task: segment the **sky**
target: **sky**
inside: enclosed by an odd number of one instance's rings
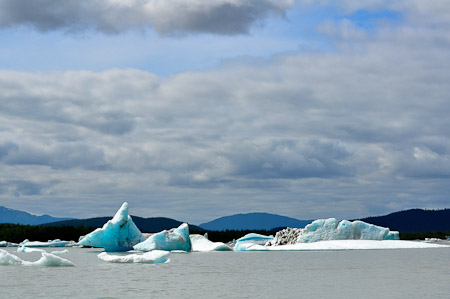
[[[146,217],[168,217],[197,224],[235,213],[269,212],[301,219],[330,218],[348,219],[385,214],[409,208],[450,208],[450,3],[446,0],[117,0],[80,1],[76,0],[0,0],[0,205],[37,214],[81,218],[113,215],[124,200],[129,203],[131,214]]]

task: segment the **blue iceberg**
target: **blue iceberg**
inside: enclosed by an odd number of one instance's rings
[[[294,229],[290,228],[277,232],[274,240],[268,245],[290,245],[298,243],[309,243],[321,241],[336,240],[399,240],[399,233],[396,231],[390,231],[389,228],[378,226],[360,221],[353,221],[353,222],[346,220],[339,221],[334,218],[330,218],[328,219],[318,219],[309,224],[302,229]]]
[[[133,249],[133,246],[145,240],[144,236],[136,226],[129,215],[128,207],[128,203],[124,202],[113,218],[113,219],[104,224],[102,228],[98,228],[84,237],[79,241],[79,245],[94,247],[101,247],[108,251],[127,251]]]
[[[251,247],[255,247],[255,245],[259,245],[258,247],[267,243],[273,241],[274,237],[272,236],[267,236],[259,234],[254,233],[250,233],[238,239],[234,247],[234,251],[246,251],[250,249]]]
[[[172,229],[168,231],[166,230],[152,235],[146,240],[134,246],[134,249],[140,251],[149,251],[156,250],[173,251],[178,250],[190,252],[192,248],[189,232],[189,227],[187,223],[184,223],[177,228]]]

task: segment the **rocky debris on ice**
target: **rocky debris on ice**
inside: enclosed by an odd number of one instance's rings
[[[170,252],[166,251],[158,250],[153,250],[153,251],[142,253],[144,254],[139,254],[117,255],[112,255],[105,252],[100,253],[97,257],[105,261],[113,263],[150,263],[154,264],[159,263],[165,263],[170,261]]]
[[[113,218],[103,225],[103,227],[97,229],[85,236],[79,241],[79,245],[94,247],[102,247],[107,251],[127,251],[132,249],[134,245],[144,241],[145,238],[133,222],[128,210],[128,203],[124,202]]]
[[[306,226],[302,229],[288,228],[277,232],[273,241],[267,243],[268,246],[290,245],[300,243],[307,243],[330,240],[399,240],[399,233],[395,231],[391,231],[387,228],[374,225],[360,221],[353,221],[343,220],[339,222],[334,218],[316,220]]]
[[[246,251],[250,248],[256,245],[264,245],[269,242],[273,240],[275,238],[272,236],[267,236],[259,234],[254,233],[250,233],[236,240],[236,243],[234,247],[234,251]]]
[[[71,267],[76,266],[72,262],[68,260],[47,252],[41,250],[41,258],[34,262],[27,261],[23,260],[16,256],[10,253],[5,250],[0,250],[0,265],[15,265],[34,266],[57,267]]]
[[[192,250],[192,247],[189,232],[189,227],[187,223],[182,223],[178,228],[174,228],[170,230],[165,230],[154,234],[145,240],[138,244],[134,245],[133,249],[140,251],[148,251],[157,250],[172,251],[179,250],[188,252]]]
[[[231,247],[221,242],[213,242],[211,241],[205,236],[197,234],[192,234],[194,235],[190,235],[190,238],[192,246],[192,251],[199,252],[220,251],[229,251],[233,250]]]

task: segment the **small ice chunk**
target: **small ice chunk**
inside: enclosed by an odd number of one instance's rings
[[[73,267],[76,265],[75,264],[68,260],[52,254],[44,252],[41,252],[42,256],[38,261],[33,262],[23,261],[23,264],[27,266],[37,266],[56,267]]]
[[[171,252],[158,250],[151,251],[141,254],[116,255],[112,255],[105,252],[100,253],[97,257],[105,261],[113,263],[165,263],[170,261],[169,257]]]
[[[256,245],[264,245],[268,242],[273,240],[275,238],[272,236],[267,236],[259,234],[254,233],[250,233],[238,239],[234,248],[234,251],[247,251],[251,246]]]
[[[6,241],[0,241],[0,247],[7,247],[8,246],[8,242]]]
[[[47,253],[44,251],[41,252],[41,258],[37,261],[33,262],[25,261],[14,255],[9,253],[5,250],[0,250],[0,265],[14,265],[37,266],[43,266],[50,267],[59,266],[63,266],[67,267],[68,266],[72,267],[75,266],[71,261],[62,258],[52,254]]]
[[[53,251],[50,253],[56,255],[63,254],[67,254],[70,252],[66,249],[59,251]]]
[[[194,235],[190,235],[190,238],[192,246],[192,251],[200,252],[219,251],[230,251],[233,249],[232,248],[225,244],[221,242],[213,242],[207,239],[205,236],[197,234],[192,234]]]
[[[98,247],[102,247],[107,251],[128,251],[135,245],[145,240],[145,238],[136,226],[129,215],[128,208],[128,203],[124,202],[113,218],[113,219],[104,224],[102,228],[97,229],[87,235],[79,241],[79,244],[85,246]]]
[[[29,248],[26,246],[22,245],[17,248],[17,252],[27,253],[36,252],[45,252],[45,250],[41,249],[33,248]]]
[[[135,250],[142,251],[162,250],[169,251],[179,250],[186,251],[191,251],[192,247],[189,234],[189,227],[187,223],[183,223],[177,228],[169,230],[170,231],[165,230],[161,232],[152,235],[146,240],[138,244],[133,247]]]
[[[23,262],[20,258],[16,256],[11,254],[5,250],[1,249],[0,250],[0,265],[21,265]]]

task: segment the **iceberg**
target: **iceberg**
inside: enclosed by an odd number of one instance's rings
[[[103,227],[95,230],[82,238],[78,244],[83,246],[98,247],[102,247],[107,251],[127,251],[132,249],[134,245],[144,241],[146,239],[133,222],[128,210],[128,203],[124,202],[113,218],[103,225]]]
[[[334,251],[339,250],[375,250],[398,249],[413,249],[436,248],[449,248],[450,246],[432,243],[412,241],[392,240],[330,240],[326,241],[322,241],[307,243],[300,243],[289,245],[270,246],[254,245],[248,248],[248,251],[326,251],[330,250]]]
[[[16,256],[11,254],[5,250],[1,249],[0,250],[0,265],[22,265],[23,263],[23,262],[20,258]]]
[[[189,252],[192,248],[189,232],[189,227],[187,223],[183,223],[177,228],[169,230],[165,230],[155,234],[151,235],[149,238],[133,247],[135,250],[142,251],[163,250],[168,251],[172,251],[179,250]]]
[[[5,250],[0,250],[0,265],[17,265],[32,266],[36,266],[57,267],[55,266],[71,267],[76,266],[72,262],[66,259],[60,257],[53,254],[47,253],[44,251],[41,252],[41,258],[35,262],[25,261],[14,255],[9,253]]]
[[[205,236],[197,234],[192,234],[194,235],[190,235],[190,238],[192,246],[192,251],[199,252],[220,251],[229,251],[233,250],[231,247],[221,242],[213,242],[207,239]]]
[[[260,248],[259,245],[260,245],[264,245],[269,242],[273,241],[274,237],[272,236],[267,236],[259,234],[254,233],[250,233],[238,239],[234,247],[234,251],[246,251],[250,249],[251,247],[258,248]],[[254,247],[257,244],[258,246]]]
[[[27,239],[24,240],[24,241],[19,244],[19,246],[34,247],[63,247],[67,246],[70,242],[68,241],[62,241],[58,239],[52,240],[48,240],[48,242],[34,241],[30,241]]]
[[[42,252],[42,256],[38,261],[34,262],[30,262],[24,261],[24,265],[29,266],[36,266],[57,267],[74,267],[75,265],[70,261],[50,253]]]
[[[309,224],[302,229],[298,229],[288,228],[277,232],[273,241],[270,242],[266,245],[290,245],[300,243],[309,243],[330,240],[399,240],[399,233],[396,231],[391,231],[387,228],[374,225],[360,221],[353,221],[343,220],[339,222],[334,218],[330,218],[328,219],[318,219]]]
[[[26,246],[22,245],[17,248],[17,252],[27,253],[36,252],[45,252],[45,250],[36,248],[30,248]]]
[[[105,261],[113,263],[165,263],[170,261],[169,256],[170,258],[170,252],[166,251],[159,250],[155,250],[141,254],[115,255],[111,255],[105,252],[100,253],[97,257]]]
[[[8,246],[8,242],[6,241],[0,241],[0,247],[7,247]]]

